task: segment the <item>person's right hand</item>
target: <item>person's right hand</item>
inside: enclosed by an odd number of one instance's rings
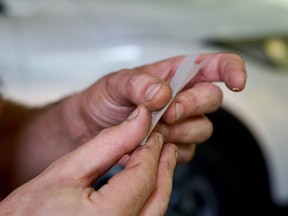
[[[108,75],[99,80],[87,89],[70,99],[70,105],[66,106],[69,114],[67,127],[72,129],[70,131],[71,136],[75,136],[76,143],[80,146],[82,140],[86,141],[103,129],[117,124],[127,117],[135,108],[138,104],[145,104],[150,111],[155,111],[164,107],[168,102],[171,97],[171,90],[168,83],[185,56],[179,56],[133,69],[125,69]],[[199,62],[205,60],[205,64],[195,78],[189,82],[187,86],[177,95],[164,114],[161,120],[157,126],[157,130],[162,133],[166,142],[177,144],[180,152],[179,157],[180,161],[187,162],[192,158],[196,144],[203,142],[211,136],[213,127],[211,123],[205,114],[210,113],[218,109],[222,102],[222,92],[219,87],[210,82],[220,81],[225,83],[228,88],[234,91],[240,91],[244,88],[246,80],[246,72],[244,62],[238,55],[230,53],[214,53],[199,55],[196,61]],[[68,110],[77,109],[73,112]]]
[[[158,133],[152,133],[145,146],[137,147],[148,131],[151,117],[146,107],[140,105],[130,116],[128,119],[119,125],[103,130],[94,138],[77,149],[59,159],[53,163],[43,172],[38,176],[20,187],[13,192],[0,203],[0,209],[1,215],[13,215],[24,216],[45,215],[62,216],[67,215],[71,216],[78,215],[107,215],[111,216],[116,215],[133,215],[164,215],[166,211],[168,204],[172,187],[172,177],[176,163],[177,151],[177,147],[172,144],[165,144],[163,147],[163,137]],[[107,184],[96,191],[90,186],[117,162],[123,155],[133,152],[124,170],[112,177]]]

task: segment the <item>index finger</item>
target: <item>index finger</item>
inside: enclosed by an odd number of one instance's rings
[[[240,56],[236,54],[230,53],[218,53],[214,54],[205,54],[199,55],[195,63],[199,63],[205,60],[205,64],[204,65],[196,76],[190,83],[197,82],[224,82],[228,88],[234,91],[241,91],[245,87],[247,76],[246,68],[244,62]]]
[[[247,75],[245,66],[244,62],[240,56],[236,54],[230,53],[212,53],[208,54],[200,54],[194,63],[199,63],[205,60],[205,63],[201,69],[198,73],[184,88],[189,88],[193,85],[198,82],[224,82],[228,88],[234,91],[241,91],[245,86]],[[137,68],[136,69],[141,71],[158,77],[168,82],[170,81],[179,66],[183,60],[185,56],[178,56],[165,60],[157,62],[153,64],[148,65]]]
[[[98,190],[93,193],[91,198],[97,203],[98,199],[104,198],[109,203],[113,203],[114,208],[117,212],[118,215],[138,215],[139,212],[156,187],[157,176],[159,159],[160,157],[163,144],[163,137],[158,133],[152,133],[150,137],[145,145],[138,148],[131,156],[128,163],[123,171],[122,171],[111,178],[108,183]]]

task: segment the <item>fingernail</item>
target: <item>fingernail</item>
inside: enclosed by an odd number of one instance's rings
[[[150,85],[145,95],[146,102],[147,101],[149,101],[153,99],[153,98],[161,87],[162,85],[162,83],[155,83],[151,85]]]
[[[137,117],[139,113],[139,109],[137,107],[130,115],[128,118],[128,120],[132,120],[136,118]]]
[[[159,142],[163,143],[164,141],[164,139],[162,135],[163,134],[157,133],[157,138],[158,142]]]
[[[175,151],[175,157],[177,161],[179,157],[179,150],[177,148]]]
[[[233,88],[231,89],[235,92],[239,92],[241,90],[238,88]]]
[[[175,118],[176,122],[179,121],[182,116],[183,111],[183,107],[180,103],[176,103],[175,106]]]

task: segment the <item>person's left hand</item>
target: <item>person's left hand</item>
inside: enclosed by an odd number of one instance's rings
[[[171,97],[171,90],[168,84],[171,78],[182,61],[185,56],[180,56],[133,69],[127,69],[107,75],[98,81],[88,89],[70,99],[71,102],[69,107],[79,107],[81,121],[76,121],[81,123],[88,129],[71,129],[71,134],[76,134],[81,132],[88,139],[96,134],[103,129],[117,124],[127,117],[137,105],[144,104],[152,111],[158,110],[164,107],[168,102]],[[165,141],[177,144],[180,150],[179,162],[186,162],[190,160],[194,154],[195,144],[200,143],[209,138],[212,133],[213,127],[211,123],[205,116],[206,113],[210,113],[218,109],[222,102],[222,90],[211,82],[224,82],[228,88],[234,91],[240,91],[244,88],[246,80],[246,69],[243,61],[238,55],[229,53],[217,53],[213,54],[200,55],[195,62],[199,63],[205,59],[205,64],[197,75],[175,98],[166,111],[156,129],[163,134]],[[69,115],[70,121],[73,121]]]
[[[77,149],[65,155],[53,163],[43,172],[35,178],[15,190],[0,203],[0,209],[1,215],[7,215],[34,216],[38,215],[45,216],[84,215],[86,216],[105,215],[114,216],[112,215],[124,216],[129,215],[133,216],[140,215],[164,215],[168,206],[169,201],[172,188],[172,180],[178,151],[176,146],[172,144],[167,144],[163,145],[163,137],[158,133],[152,133],[145,146],[138,147],[139,143],[144,138],[148,131],[151,118],[150,114],[145,106],[140,105],[127,120],[116,126],[103,130],[95,137]],[[94,190],[91,185],[116,163],[122,156],[133,152],[124,169],[115,175],[105,184],[97,190]],[[137,129],[142,126],[142,130]]]

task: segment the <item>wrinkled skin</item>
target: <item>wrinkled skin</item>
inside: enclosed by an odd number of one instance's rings
[[[137,147],[149,130],[151,119],[151,111],[162,109],[172,96],[169,82],[184,57],[176,57],[133,69],[126,69],[107,75],[85,90],[44,109],[39,111],[20,133],[17,159],[15,163],[16,173],[14,180],[18,185],[23,183],[32,178],[29,182],[19,187],[0,203],[0,212],[5,215],[137,215],[164,215],[168,204],[172,187],[172,179],[177,157],[179,162],[188,162],[193,156],[196,144],[203,142],[211,135],[213,128],[211,122],[205,117],[205,113],[210,113],[218,109],[222,102],[222,91],[211,82],[224,82],[228,88],[234,91],[240,91],[244,88],[246,80],[246,72],[244,63],[238,55],[227,53],[218,53],[198,56],[197,62],[205,61],[205,65],[194,79],[190,81],[171,103],[156,128],[156,132],[152,133],[145,146]],[[124,170],[116,175],[105,185],[96,192],[91,188],[92,183],[119,161],[126,166]],[[47,169],[43,171],[51,162],[53,162]]]
[[[176,164],[177,152],[177,147],[172,144],[166,144],[163,147],[163,137],[158,133],[152,134],[145,146],[137,148],[138,144],[148,131],[151,117],[146,108],[142,105],[125,121],[118,125],[102,131],[94,138],[79,148],[64,156],[52,164],[43,172],[35,178],[17,189],[13,192],[0,203],[0,209],[1,215],[21,215],[25,216],[48,215],[58,216],[69,215],[132,215],[164,215],[166,211],[171,193],[173,172]],[[92,183],[119,160],[123,155],[136,149],[130,157],[125,169],[110,179],[109,182],[97,191],[91,187]],[[143,130],[136,130],[142,125]]]
[[[156,130],[162,133],[166,142],[176,143],[180,150],[179,162],[188,162],[194,154],[195,150],[195,145],[206,140],[211,136],[213,129],[211,122],[204,115],[216,111],[221,106],[223,96],[221,89],[211,82],[224,82],[228,88],[234,91],[240,91],[244,88],[246,80],[246,71],[244,63],[241,58],[237,55],[229,53],[218,53],[212,54],[200,55],[196,61],[198,63],[205,59],[206,63],[197,76],[178,94],[165,113]],[[169,82],[184,57],[180,56],[148,65],[131,69],[122,70],[104,77],[79,95],[81,107],[81,112],[90,134],[96,134],[104,128],[110,127],[117,124],[127,117],[135,108],[138,104],[144,104],[152,111],[158,110],[164,107],[171,97],[171,90],[169,87]]]

